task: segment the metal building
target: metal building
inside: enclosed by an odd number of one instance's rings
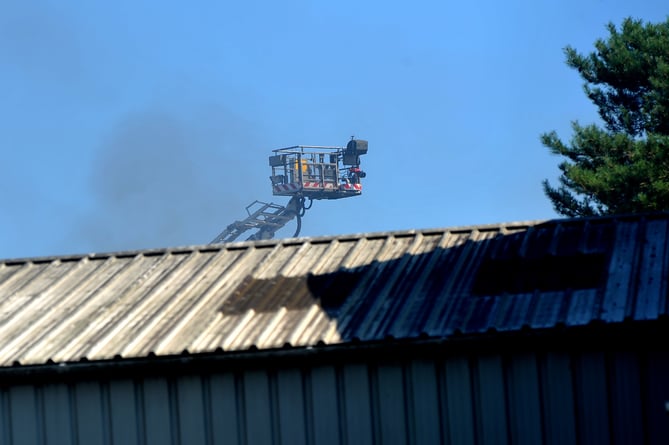
[[[668,323],[669,215],[655,215],[553,221],[224,244],[106,254],[6,260],[0,262],[0,444],[282,444],[449,443],[509,444],[564,443],[669,443],[669,382]]]

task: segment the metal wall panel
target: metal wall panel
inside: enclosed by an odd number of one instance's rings
[[[576,443],[576,420],[574,408],[574,384],[571,366],[572,362],[569,354],[562,352],[550,352],[542,355],[540,372],[543,401],[542,406],[544,414],[544,436],[546,444],[571,444]]]
[[[323,364],[305,368],[245,369],[210,374],[98,381],[30,386],[0,387],[0,442],[7,445],[28,444],[177,444],[377,444],[469,443],[485,445],[515,443],[637,443],[666,444],[669,437],[665,404],[669,398],[669,355],[665,353],[599,353],[527,352],[456,355],[402,362],[392,359],[370,363]]]
[[[96,445],[98,444],[103,445],[110,430],[109,425],[108,407],[105,402],[107,402],[103,389],[104,383],[94,382],[84,382],[78,383],[73,387],[76,417],[75,418],[75,430],[78,443]]]
[[[535,444],[542,443],[542,428],[543,424],[537,364],[535,354],[526,353],[508,357],[506,376],[507,399],[511,442],[515,444]]]
[[[643,437],[643,420],[644,422],[640,363],[636,352],[620,352],[611,358],[609,375],[610,379],[609,388],[611,407],[611,418],[612,434],[617,444],[626,444],[633,445],[639,442],[638,438]]]
[[[342,369],[343,381],[343,388],[341,391],[341,397],[343,398],[344,416],[342,420],[346,428],[346,435],[345,439],[349,444],[362,443],[374,443],[374,426],[372,414],[373,410],[372,403],[369,374],[370,371],[367,365],[360,364],[345,364]]]
[[[310,392],[311,399],[309,404],[311,415],[312,440],[314,444],[320,445],[333,444],[337,444],[341,442],[339,425],[340,425],[340,418],[338,402],[338,383],[337,379],[336,368],[329,366],[319,366],[311,370],[310,377]]]
[[[113,443],[121,443],[131,445],[135,445],[140,443],[140,424],[137,409],[137,404],[135,387],[135,383],[131,380],[116,380],[109,383],[110,418],[111,422],[111,435]]]
[[[575,394],[577,422],[579,433],[579,442],[588,444],[593,443],[607,443],[611,441],[610,435],[609,412],[609,394],[607,388],[607,371],[604,353],[583,353],[575,356]]]
[[[669,441],[669,398],[669,354],[664,353],[649,353],[644,364],[645,372],[642,373],[642,384],[645,403],[643,411],[645,419],[644,430],[649,444],[666,445]]]
[[[467,357],[453,357],[443,363],[443,386],[445,389],[445,400],[441,402],[444,409],[444,413],[447,417],[447,436],[450,442],[455,444],[462,443],[475,443],[475,421],[473,407],[474,400],[470,376],[471,374],[469,361]]]
[[[25,385],[10,388],[8,392],[10,407],[11,427],[12,443],[19,443],[27,445],[37,445],[39,442],[39,436],[42,430],[39,427],[41,411],[37,409],[36,402],[36,392],[34,387]]]
[[[237,444],[241,443],[242,435],[240,431],[240,427],[243,417],[241,410],[242,406],[240,401],[241,397],[241,391],[235,375],[231,373],[213,375],[209,378],[210,402],[212,433],[212,441],[214,445],[233,444]]]
[[[48,384],[37,389],[42,391],[42,406],[40,407],[43,411],[42,418],[44,419],[43,430],[41,436],[45,438],[44,442],[50,445],[63,445],[75,443],[74,427],[76,424],[74,416],[72,402],[73,388],[65,384]]]
[[[176,379],[176,388],[178,395],[177,401],[179,426],[180,442],[185,444],[190,443],[205,443],[209,442],[207,423],[208,413],[205,413],[205,405],[204,403],[203,384],[208,381],[198,376],[187,376]]]
[[[508,443],[508,417],[506,405],[506,397],[504,367],[501,356],[497,355],[487,354],[477,358],[476,387],[478,395],[478,400],[476,413],[479,432],[478,436],[480,443],[492,445],[503,445]]]
[[[442,443],[439,397],[437,372],[435,363],[427,360],[417,360],[408,364],[406,370],[410,377],[406,384],[407,392],[407,417],[411,433],[411,443],[421,444]]]
[[[405,394],[405,387],[403,367],[399,365],[382,365],[377,368],[378,416],[382,421],[378,422],[380,427],[379,443],[388,444],[402,444],[407,443],[407,408],[409,404]],[[402,403],[397,403],[398,399]]]
[[[277,386],[278,394],[277,399],[278,417],[277,421],[280,426],[279,430],[281,443],[286,444],[302,445],[307,443],[307,433],[305,410],[304,379],[302,372],[298,369],[286,369],[277,371]]]
[[[246,443],[253,445],[257,444],[261,445],[275,442],[272,429],[272,403],[270,399],[269,375],[265,371],[259,370],[245,372],[243,377],[244,393],[244,401],[243,399],[245,426],[245,435]]]
[[[141,381],[143,403],[142,410],[142,414],[145,432],[145,439],[147,444],[156,445],[172,443],[172,438],[176,436],[174,429],[175,423],[171,416],[169,387],[169,383],[166,379],[156,378]]]
[[[12,444],[11,412],[10,411],[11,407],[11,403],[9,397],[9,392],[5,390],[0,392],[0,420],[2,428],[2,431],[0,431],[0,438],[2,442],[8,444]]]

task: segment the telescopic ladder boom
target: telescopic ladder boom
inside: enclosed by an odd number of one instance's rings
[[[293,197],[285,207],[274,203],[268,203],[256,200],[246,207],[248,217],[243,220],[237,221],[231,224],[210,243],[212,244],[232,242],[239,238],[241,235],[250,230],[256,231],[248,237],[247,240],[255,240],[270,239],[274,236],[275,232],[282,228],[294,218],[298,216],[298,228],[294,236],[298,236],[300,229],[300,213],[297,207],[300,202],[299,197]],[[251,209],[255,207],[253,211]]]

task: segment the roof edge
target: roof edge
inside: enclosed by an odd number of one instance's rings
[[[297,237],[251,241],[237,241],[229,243],[213,244],[197,244],[171,247],[138,249],[102,252],[10,258],[0,260],[0,264],[11,265],[29,263],[44,263],[58,261],[77,261],[85,258],[92,259],[101,259],[113,257],[131,257],[141,255],[149,256],[174,253],[207,252],[225,250],[245,249],[251,247],[272,247],[280,245],[290,245],[308,243],[320,243],[338,240],[350,240],[396,236],[402,236],[443,232],[460,233],[464,232],[502,230],[517,231],[540,225],[581,223],[590,221],[597,222],[610,220],[615,221],[638,221],[665,218],[669,218],[669,212],[650,212],[648,213],[609,215],[586,217],[527,220],[486,224],[465,225],[414,229],[401,229],[385,231],[316,236],[310,237]]]
[[[43,256],[0,259],[0,264],[11,265],[29,263],[44,263],[58,261],[78,261],[85,258],[92,259],[101,259],[113,257],[131,257],[141,255],[149,256],[174,253],[207,252],[225,250],[245,249],[249,247],[273,247],[279,245],[290,245],[308,243],[320,243],[338,240],[349,240],[397,236],[444,232],[462,232],[500,230],[521,230],[547,222],[549,220],[534,220],[491,224],[469,225],[446,227],[438,227],[419,229],[401,229],[385,231],[316,236],[308,237],[295,237],[266,240],[244,241],[236,241],[228,243],[212,244],[198,244],[159,248],[149,248],[99,252],[49,255]]]
[[[0,368],[0,377],[4,384],[64,381],[71,381],[89,378],[106,380],[163,376],[171,377],[197,373],[235,372],[247,369],[314,366],[344,363],[369,363],[394,362],[418,359],[431,359],[474,354],[504,354],[533,351],[632,351],[638,353],[652,351],[657,339],[669,335],[669,316],[653,320],[636,321],[632,320],[608,324],[597,321],[584,326],[564,326],[542,329],[525,328],[510,332],[491,331],[479,334],[464,335],[458,334],[446,337],[399,339],[390,338],[385,340],[369,342],[355,341],[339,344],[302,347],[290,347],[262,350],[254,348],[241,351],[215,352],[129,358],[117,358],[106,360],[51,363],[36,365],[22,365]]]

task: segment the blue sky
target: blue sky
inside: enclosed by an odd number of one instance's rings
[[[538,142],[540,133],[554,129],[566,139],[570,136],[570,121],[597,122],[597,112],[584,96],[579,76],[565,65],[562,49],[568,44],[588,53],[597,38],[606,36],[605,25],[629,16],[655,22],[665,20],[669,11],[664,1],[554,0],[369,2],[359,1],[113,1],[0,0],[0,185],[3,191],[0,213],[0,257],[9,258],[175,246],[207,243],[232,221],[245,217],[245,206],[255,200],[285,203],[285,198],[271,196],[267,158],[273,149],[293,145],[344,145],[351,135],[368,140],[370,149],[361,166],[368,172],[362,197],[315,203],[304,218],[302,235],[311,236],[557,218],[541,188],[542,179],[556,180],[559,160]],[[292,236],[292,224],[279,235]]]

